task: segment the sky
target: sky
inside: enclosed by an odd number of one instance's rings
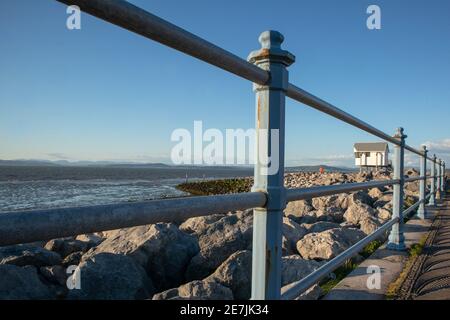
[[[175,143],[170,139],[173,131],[181,127],[193,131],[194,121],[202,121],[204,129],[254,128],[255,96],[250,82],[155,42],[83,13],[80,31],[66,28],[67,6],[52,0],[0,0],[0,159],[100,160],[148,162],[170,162],[170,153]],[[282,47],[296,56],[296,62],[289,67],[289,81],[390,134],[399,126],[404,126],[408,144],[416,148],[425,143],[450,164],[450,2],[446,0],[344,1],[322,0],[270,1],[162,0],[133,0],[132,3],[201,37],[243,58],[260,47],[257,38],[263,30],[277,30],[286,37]],[[286,99],[286,165],[322,164],[351,166],[353,162],[353,142],[379,140],[375,137],[300,103]],[[381,30],[369,30],[366,25],[368,5],[377,4],[381,10]],[[417,164],[417,156],[406,154],[407,165]]]

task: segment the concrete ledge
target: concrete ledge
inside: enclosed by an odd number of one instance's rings
[[[386,249],[386,243],[378,249],[367,259],[363,262],[345,278],[334,287],[322,300],[384,300],[389,285],[398,278],[405,266],[408,256],[407,252],[394,251]],[[404,233],[405,237],[405,243],[408,249],[414,244],[418,243],[421,239],[429,233],[432,222],[438,208],[427,207],[429,218],[422,221],[416,217],[411,218],[405,225]],[[378,266],[381,271],[381,284],[380,289],[369,289],[367,286],[367,280],[372,274],[367,274],[368,266]]]

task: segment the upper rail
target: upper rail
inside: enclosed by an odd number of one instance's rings
[[[189,218],[257,207],[264,207],[267,200],[265,193],[259,192],[244,193],[209,196],[202,196],[155,200],[140,202],[90,206],[65,208],[0,213],[0,246],[38,241],[89,233],[163,222],[183,221]]]
[[[259,84],[267,84],[270,80],[270,73],[227,51],[175,25],[123,0],[56,0],[67,5],[77,5],[83,11],[99,18],[177,50],[246,79]],[[289,83],[287,90],[287,96],[311,107],[396,145],[400,143],[397,139],[321,99],[294,85]],[[421,151],[406,145],[404,148],[419,155],[424,155]]]

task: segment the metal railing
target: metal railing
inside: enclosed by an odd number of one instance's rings
[[[431,206],[445,189],[445,165],[443,161],[428,157],[426,147],[419,151],[405,144],[406,137],[401,127],[393,137],[319,98],[289,83],[287,67],[295,61],[295,56],[280,48],[284,37],[276,31],[263,32],[260,37],[261,49],[250,54],[249,62],[125,1],[117,0],[56,0],[69,5],[77,5],[85,12],[182,52],[253,82],[256,95],[256,130],[279,130],[279,146],[275,146],[270,139],[257,146],[253,192],[235,194],[179,198],[132,203],[0,213],[0,245],[8,245],[149,224],[159,222],[180,221],[188,218],[236,210],[254,208],[252,263],[252,299],[289,299],[294,298],[322,279],[364,248],[369,243],[390,231],[388,248],[404,251],[403,218],[418,208],[418,217],[426,218],[426,199]],[[394,144],[394,179],[388,180],[294,189],[284,189],[284,117],[286,96],[302,103]],[[393,212],[391,220],[302,280],[281,288],[281,235],[283,211],[287,202],[361,190],[393,185]],[[420,180],[420,195],[417,203],[403,212],[403,184]],[[404,178],[404,150],[410,151],[420,156],[421,161],[419,177]],[[274,174],[261,174],[263,167],[258,159],[260,155],[268,156],[275,147],[279,148],[277,159],[280,169]],[[432,161],[431,176],[426,175],[426,160]],[[432,178],[430,193],[426,196],[426,183]]]

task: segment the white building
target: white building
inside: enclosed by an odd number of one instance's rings
[[[390,165],[388,157],[389,152],[389,148],[387,143],[383,142],[375,142],[373,143],[355,143],[354,146],[355,161],[355,165],[361,168],[368,168],[373,167],[377,169],[381,167],[386,167]]]

